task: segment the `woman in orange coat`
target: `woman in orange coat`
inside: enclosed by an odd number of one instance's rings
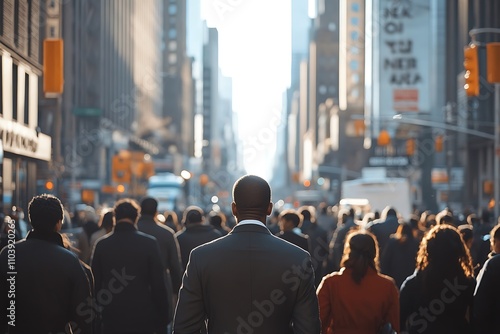
[[[398,290],[392,278],[379,273],[378,260],[378,246],[375,238],[371,233],[364,231],[356,231],[348,236],[345,245],[344,254],[341,265],[341,270],[325,276],[317,290],[322,328],[322,334],[377,334],[381,327],[389,323],[395,331],[399,333],[399,301]]]

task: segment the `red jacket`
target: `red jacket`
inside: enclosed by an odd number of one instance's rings
[[[370,267],[359,285],[353,281],[351,269],[342,268],[339,272],[335,272],[325,276],[317,290],[322,328],[322,333],[327,334],[375,334],[383,324],[390,322],[395,330],[399,333],[400,328],[399,319],[399,301],[398,290],[392,278],[379,274]]]

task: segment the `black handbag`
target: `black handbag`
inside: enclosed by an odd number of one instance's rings
[[[392,328],[392,324],[391,323],[387,323],[383,325],[382,325],[377,334],[397,334],[395,330]]]

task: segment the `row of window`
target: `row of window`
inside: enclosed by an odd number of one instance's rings
[[[12,65],[12,74],[9,79],[8,74],[4,75],[3,61],[0,55],[0,113],[3,117],[4,112],[3,108],[5,99],[11,99],[12,103],[12,120],[21,121],[25,124],[29,124],[29,110],[30,82],[30,78],[28,73],[24,73],[24,104],[23,115],[22,120],[19,114],[18,105],[19,83],[20,75],[18,65],[14,63]],[[4,96],[4,85],[8,85],[12,87],[10,96]]]

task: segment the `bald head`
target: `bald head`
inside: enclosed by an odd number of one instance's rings
[[[260,220],[270,214],[270,208],[272,211],[271,196],[271,190],[269,184],[263,179],[254,175],[245,175],[236,181],[233,188],[233,213],[239,220],[244,219],[258,219]],[[235,213],[235,208],[240,217]]]

